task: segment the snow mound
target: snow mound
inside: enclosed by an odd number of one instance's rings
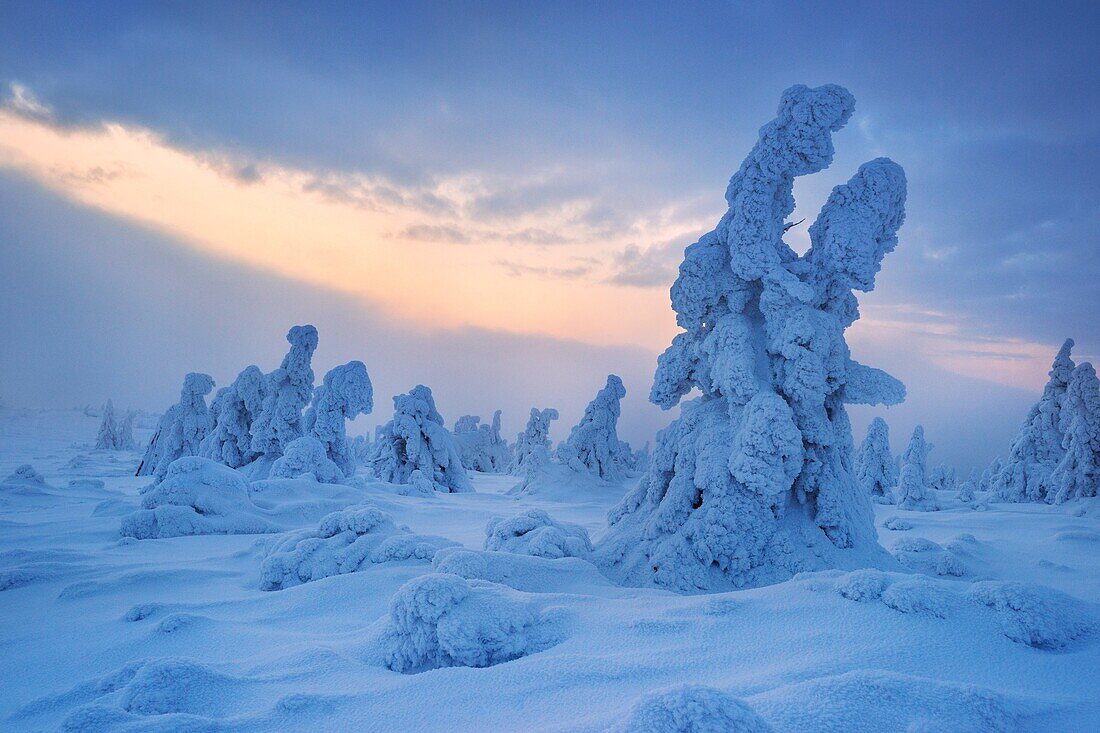
[[[508,519],[498,518],[490,519],[486,527],[485,549],[554,559],[566,557],[588,558],[592,551],[592,545],[587,531],[579,525],[554,521],[545,510],[532,509]]]
[[[268,591],[277,590],[335,575],[355,572],[370,564],[409,559],[430,560],[438,549],[458,544],[444,538],[419,535],[397,528],[389,514],[370,505],[353,507],[324,516],[315,529],[290,532],[271,548],[262,563],[260,589]]]
[[[972,584],[967,595],[970,600],[993,609],[999,616],[1004,634],[1013,641],[1041,649],[1060,649],[1093,631],[1096,626],[1095,616],[1089,613],[1084,603],[1068,595],[1043,586],[1012,581],[984,581]]]
[[[286,446],[284,454],[273,462],[270,473],[270,478],[295,478],[309,476],[322,483],[341,483],[345,478],[345,474],[335,462],[330,459],[325,445],[312,436],[304,436],[293,440]]]
[[[687,685],[647,696],[634,707],[629,716],[623,723],[609,729],[609,733],[768,733],[773,730],[754,710],[741,700],[714,688],[695,685]]]
[[[946,618],[953,599],[952,594],[930,579],[923,577],[903,578],[886,588],[880,597],[883,603],[897,612],[930,615],[939,618]]]
[[[578,558],[564,558],[552,559],[504,552],[472,550],[460,547],[452,547],[440,550],[433,559],[433,568],[435,572],[457,575],[469,580],[480,580],[505,585],[516,590],[529,593],[582,593],[591,594],[596,588],[619,590],[589,562]]]
[[[916,571],[941,576],[952,576],[961,577],[967,573],[957,553],[923,537],[903,537],[896,542],[892,552],[901,564]]]
[[[907,520],[897,516],[890,516],[883,523],[883,527],[889,530],[896,531],[906,531],[911,530],[913,526],[912,523]]]
[[[414,673],[451,666],[485,667],[507,662],[542,650],[554,642],[541,626],[542,618],[538,610],[515,591],[487,583],[470,582],[456,575],[433,573],[413,579],[403,585],[391,599],[389,623],[378,642],[385,666],[402,673]]]
[[[885,591],[893,581],[893,577],[884,572],[873,569],[863,569],[847,573],[839,577],[834,585],[834,589],[843,597],[853,601],[862,602],[868,602],[880,599]]]

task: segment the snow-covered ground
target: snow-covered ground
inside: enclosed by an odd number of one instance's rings
[[[0,410],[0,479],[30,463],[46,481],[0,484],[0,730],[515,731],[690,730],[642,724],[652,708],[631,712],[647,696],[684,685],[707,685],[740,699],[776,731],[1100,731],[1100,504],[1094,499],[1061,505],[991,504],[982,512],[940,495],[940,512],[913,512],[875,504],[879,540],[909,571],[820,572],[753,590],[695,596],[616,586],[585,560],[440,550],[441,567],[464,575],[450,633],[482,645],[455,654],[477,654],[522,636],[523,644],[502,654],[511,660],[485,667],[452,666],[404,675],[385,666],[386,640],[398,619],[390,620],[391,599],[405,582],[434,572],[430,559],[365,562],[361,569],[271,591],[261,591],[261,562],[282,535],[215,535],[146,540],[120,537],[121,518],[140,507],[137,453],[92,450],[99,420],[78,411]],[[508,496],[516,477],[471,474],[476,492],[403,497],[377,483],[270,498],[308,530],[335,504],[372,504],[418,535],[435,535],[481,552],[488,520],[541,508],[556,520],[582,525],[596,541],[606,529],[606,513],[636,479],[618,485],[562,484]],[[668,698],[693,701],[698,711],[716,698],[692,693]],[[138,423],[135,438],[147,442],[151,426]]]

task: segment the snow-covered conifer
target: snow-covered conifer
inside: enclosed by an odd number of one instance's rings
[[[549,462],[551,442],[549,438],[550,422],[559,418],[559,412],[553,408],[546,408],[542,410],[531,408],[529,419],[523,432],[518,434],[514,447],[509,473],[520,476],[530,476],[539,468]]]
[[[109,398],[103,408],[101,422],[97,436],[96,449],[106,449],[110,450],[117,449],[118,431],[116,423],[114,409],[112,401]]]
[[[373,387],[364,364],[359,361],[351,361],[346,364],[335,367],[326,374],[322,385],[316,390],[313,402],[303,418],[304,429],[324,446],[329,459],[334,462],[347,478],[355,474],[356,460],[349,447],[346,436],[346,420],[354,420],[359,414],[369,414],[373,408]]]
[[[252,449],[251,426],[262,409],[266,388],[266,378],[257,366],[251,365],[240,372],[232,384],[218,391],[211,403],[211,412],[215,421],[214,429],[204,439],[200,455],[233,468],[239,468],[253,462],[260,454]]]
[[[859,484],[872,499],[881,497],[885,500],[892,497],[892,492],[898,481],[898,468],[889,446],[889,427],[882,417],[875,417],[870,424],[856,456],[855,465],[855,475]]]
[[[633,456],[634,468],[636,471],[643,472],[647,470],[650,458],[650,441],[647,440],[643,447],[635,451]]]
[[[273,462],[270,471],[270,478],[298,478],[308,475],[321,483],[341,483],[346,476],[336,463],[329,458],[324,444],[310,434],[297,439],[288,444],[283,454]]]
[[[620,479],[628,466],[624,464],[624,452],[616,433],[617,421],[620,415],[620,402],[627,392],[620,378],[613,374],[608,376],[605,385],[587,406],[579,423],[572,428],[569,436],[557,449],[557,459],[577,471],[591,473],[605,480]]]
[[[993,484],[1003,468],[1004,462],[1001,456],[996,456],[993,460],[982,472],[978,486],[978,491],[987,492],[992,490]]]
[[[393,397],[395,407],[394,418],[381,429],[372,458],[372,471],[380,480],[397,484],[414,485],[420,481],[426,481],[437,491],[453,493],[474,491],[461,462],[451,433],[444,426],[443,417],[438,413],[430,388],[418,384],[408,393]]]
[[[959,485],[958,491],[956,498],[959,502],[967,503],[973,501],[975,497],[975,492],[979,483],[979,477],[977,469],[972,469],[968,478]]]
[[[914,430],[909,445],[902,455],[897,492],[898,506],[903,509],[926,511],[936,510],[938,505],[934,495],[930,492],[926,464],[926,459],[933,446],[925,440],[923,427],[919,424]]]
[[[1003,467],[991,480],[991,486],[1000,500],[1010,502],[1047,501],[1047,480],[1064,453],[1062,427],[1060,415],[1074,363],[1070,355],[1074,340],[1068,338],[1057,353],[1041,398],[1030,410],[1011,447],[1009,456]]]
[[[783,241],[786,217],[794,210],[793,178],[825,169],[833,159],[832,133],[843,127],[855,109],[848,91],[834,84],[812,89],[799,85],[784,91],[776,118],[760,129],[760,139],[726,189],[727,211],[716,228],[687,249],[670,297],[682,331],[659,359],[650,400],[669,409],[696,387],[703,395],[681,405],[681,417],[662,433],[645,478],[610,514],[611,528],[597,551],[601,564],[628,582],[655,583],[688,590],[773,583],[800,571],[838,565],[854,557],[867,564],[890,562],[877,540],[868,493],[860,489],[851,473],[852,437],[844,404],[896,404],[904,399],[904,385],[886,373],[851,360],[843,332],[859,317],[854,290],[871,291],[883,257],[894,249],[904,216],[905,176],[899,165],[883,157],[864,164],[847,183],[835,188],[810,231],[811,248],[801,257]]]
[[[314,376],[311,366],[311,360],[318,343],[318,333],[313,325],[293,326],[286,337],[291,346],[279,368],[267,375],[264,400],[260,413],[253,422],[251,429],[252,439],[251,450],[272,461],[282,454],[287,444],[303,434],[301,423],[302,412],[312,397]]]
[[[932,469],[928,475],[928,487],[937,491],[956,491],[958,486],[957,474],[954,468],[944,464],[940,464]]]
[[[133,425],[134,415],[133,411],[128,411],[117,428],[115,443],[116,449],[121,450],[133,451],[137,449],[137,445],[133,435]]]
[[[1092,365],[1086,361],[1075,368],[1071,375],[1061,412],[1064,428],[1063,448],[1064,455],[1049,478],[1049,500],[1060,503],[1077,498],[1097,496],[1100,492],[1100,382]]]
[[[137,475],[152,475],[158,482],[164,477],[170,464],[180,457],[199,455],[201,443],[213,426],[213,421],[204,398],[213,389],[214,381],[208,374],[190,373],[185,376],[179,402],[165,412],[138,468]]]
[[[455,422],[454,437],[463,466],[468,470],[474,470],[487,473],[502,473],[506,471],[511,457],[509,447],[500,434],[501,410],[496,410],[491,424],[481,424],[479,416],[469,415],[462,416]]]

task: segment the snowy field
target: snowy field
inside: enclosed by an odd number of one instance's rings
[[[586,560],[484,551],[489,520],[541,508],[556,520],[581,525],[596,543],[607,529],[606,513],[636,482],[571,481],[567,470],[532,494],[509,496],[517,477],[470,473],[476,493],[401,496],[391,484],[361,481],[338,487],[295,478],[254,499],[273,530],[312,530],[321,517],[344,506],[369,504],[391,515],[390,537],[417,537],[421,551],[373,558],[356,571],[274,589],[263,559],[287,534],[210,535],[140,540],[120,535],[123,518],[140,507],[137,452],[92,450],[99,419],[78,411],[0,410],[0,478],[29,463],[42,476],[0,484],[0,730],[148,731],[518,731],[679,730],[639,703],[650,695],[686,685],[708,686],[739,699],[775,731],[1100,731],[1100,499],[1084,499],[1060,505],[979,503],[977,510],[942,492],[939,512],[912,512],[876,503],[875,524],[881,544],[900,561],[895,571],[818,572],[752,590],[696,595],[618,586]],[[424,644],[451,642],[454,658],[490,654],[490,666],[435,668],[394,662],[393,631],[413,614],[391,616],[391,600],[404,583],[433,572],[434,568],[462,576],[449,586],[421,586],[429,606],[452,607]],[[672,695],[725,721],[756,719],[723,695],[681,689]],[[728,722],[706,730],[761,730]],[[135,438],[144,444],[152,431],[138,422]]]

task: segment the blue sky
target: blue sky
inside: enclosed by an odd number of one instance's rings
[[[9,404],[66,405],[104,400],[160,409],[172,400],[183,370],[207,370],[224,383],[248,362],[273,367],[289,323],[314,320],[322,331],[317,370],[354,357],[366,361],[382,398],[371,423],[388,413],[386,396],[423,381],[435,387],[446,418],[504,407],[506,429],[517,430],[530,404],[559,406],[568,424],[613,369],[628,385],[622,432],[641,442],[669,418],[644,402],[655,356],[672,328],[666,293],[683,247],[721,216],[725,183],[772,114],[781,91],[792,83],[841,83],[857,97],[857,115],[837,137],[835,165],[796,186],[800,215],[813,217],[828,191],[868,158],[887,154],[906,167],[910,188],[907,222],[873,293],[862,298],[866,320],[850,339],[857,358],[892,370],[910,386],[910,402],[887,413],[897,448],[914,422],[923,421],[941,459],[967,467],[1004,451],[1062,338],[1073,335],[1083,358],[1100,354],[1100,256],[1095,234],[1100,223],[1099,7],[1094,3],[653,4],[642,3],[252,4],[192,3],[7,3],[0,6],[0,96],[45,141],[115,125],[132,138],[154,135],[157,147],[209,163],[254,193],[279,180],[306,180],[331,203],[400,198],[405,225],[385,247],[385,231],[364,231],[361,249],[379,248],[361,267],[380,276],[327,284],[322,269],[305,276],[272,263],[260,232],[248,253],[234,251],[209,228],[192,231],[178,219],[147,217],[104,180],[139,166],[93,137],[82,150],[85,179],[79,188],[53,164],[0,153],[0,299],[13,341],[0,358],[0,394]],[[393,300],[416,283],[384,288],[404,258],[450,270],[466,259],[472,274],[447,302],[448,280],[427,278],[423,286],[439,322]],[[306,241],[302,260],[344,257],[342,251]],[[318,238],[357,232],[317,221]]]

